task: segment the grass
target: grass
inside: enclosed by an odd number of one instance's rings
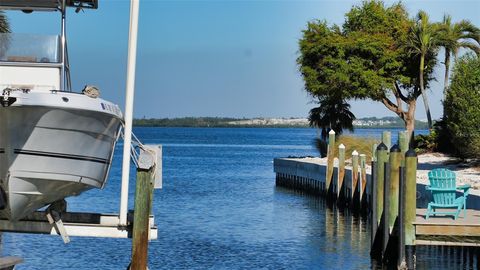
[[[336,138],[334,157],[338,157],[338,148],[341,143],[345,146],[345,159],[347,160],[351,159],[351,154],[355,149],[359,154],[364,154],[367,156],[367,160],[368,164],[371,160],[372,154],[372,145],[376,143],[377,145],[381,141],[372,138],[358,137],[347,135],[342,135]],[[324,151],[325,154],[327,145],[316,140],[316,146],[319,151]],[[319,149],[322,148],[322,150]]]
[[[367,157],[367,162],[371,162],[372,152],[372,145],[376,143],[378,144],[380,141],[372,138],[356,137],[354,136],[342,135],[337,138],[335,146],[336,150],[335,156],[339,157],[338,156],[338,146],[342,143],[346,149],[345,148],[346,159],[351,159],[351,154],[355,149],[359,154],[365,154]]]

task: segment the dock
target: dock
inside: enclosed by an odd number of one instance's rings
[[[415,245],[435,245],[458,246],[480,246],[480,210],[467,209],[466,217],[464,218],[462,213],[457,220],[455,220],[448,216],[442,217],[430,217],[429,219],[425,219],[426,208],[416,209],[416,218],[414,223],[416,236]]]
[[[345,166],[345,146],[341,145],[334,151],[335,143],[335,134],[330,133],[329,138],[327,159],[322,162],[315,161],[311,158],[274,158],[274,171],[276,175],[276,185],[282,187],[321,196],[335,204],[348,207],[369,219],[371,239],[370,255],[376,260],[391,266],[395,264],[398,269],[415,269],[416,258],[415,251],[415,246],[447,246],[480,247],[480,211],[477,207],[480,197],[470,194],[467,201],[467,209],[471,204],[475,209],[468,209],[465,218],[462,212],[456,220],[451,216],[433,216],[426,220],[425,216],[426,210],[423,205],[430,196],[424,186],[418,182],[417,173],[418,159],[414,150],[409,148],[406,132],[401,131],[398,136],[399,141],[390,148],[391,144],[390,140],[391,136],[389,132],[384,132],[380,145],[372,145],[372,160],[367,161],[372,165],[366,168],[366,155],[353,151],[350,166]]]

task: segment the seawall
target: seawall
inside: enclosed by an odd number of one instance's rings
[[[327,165],[316,160],[305,158],[274,158],[274,171],[276,174],[276,181],[277,185],[302,190],[306,192],[318,194],[326,194],[326,175]],[[417,208],[425,208],[432,199],[430,192],[425,189],[426,185],[417,181]],[[467,201],[467,209],[473,209],[480,210],[480,198],[478,190],[475,190],[469,194]],[[347,166],[345,169],[345,194],[348,196],[353,196],[352,187],[353,182],[352,175],[352,168]],[[371,169],[367,168],[366,178],[365,199],[368,204],[370,203],[371,193]],[[338,193],[338,166],[335,166],[333,173],[333,188]]]

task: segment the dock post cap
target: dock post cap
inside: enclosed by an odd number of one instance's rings
[[[405,157],[416,157],[417,155],[415,150],[414,149],[410,149],[405,153]]]
[[[329,134],[335,134],[335,132],[332,128],[332,130],[330,130]]]
[[[401,151],[400,147],[396,144],[395,144],[391,147],[390,152],[401,152]]]
[[[377,151],[384,150],[388,150],[387,146],[382,142],[377,146]]]
[[[340,144],[339,147],[340,148],[344,149],[345,147],[345,145],[344,144]]]
[[[359,154],[355,149],[352,153],[353,156],[358,156]]]

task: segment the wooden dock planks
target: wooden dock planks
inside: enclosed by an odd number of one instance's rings
[[[427,220],[425,217],[426,209],[417,209],[416,214],[416,219],[414,223],[416,230],[416,236],[457,236],[480,237],[480,210],[475,210],[467,209],[467,213],[465,219],[463,216],[463,211],[456,221],[452,216],[441,216],[431,217]]]

